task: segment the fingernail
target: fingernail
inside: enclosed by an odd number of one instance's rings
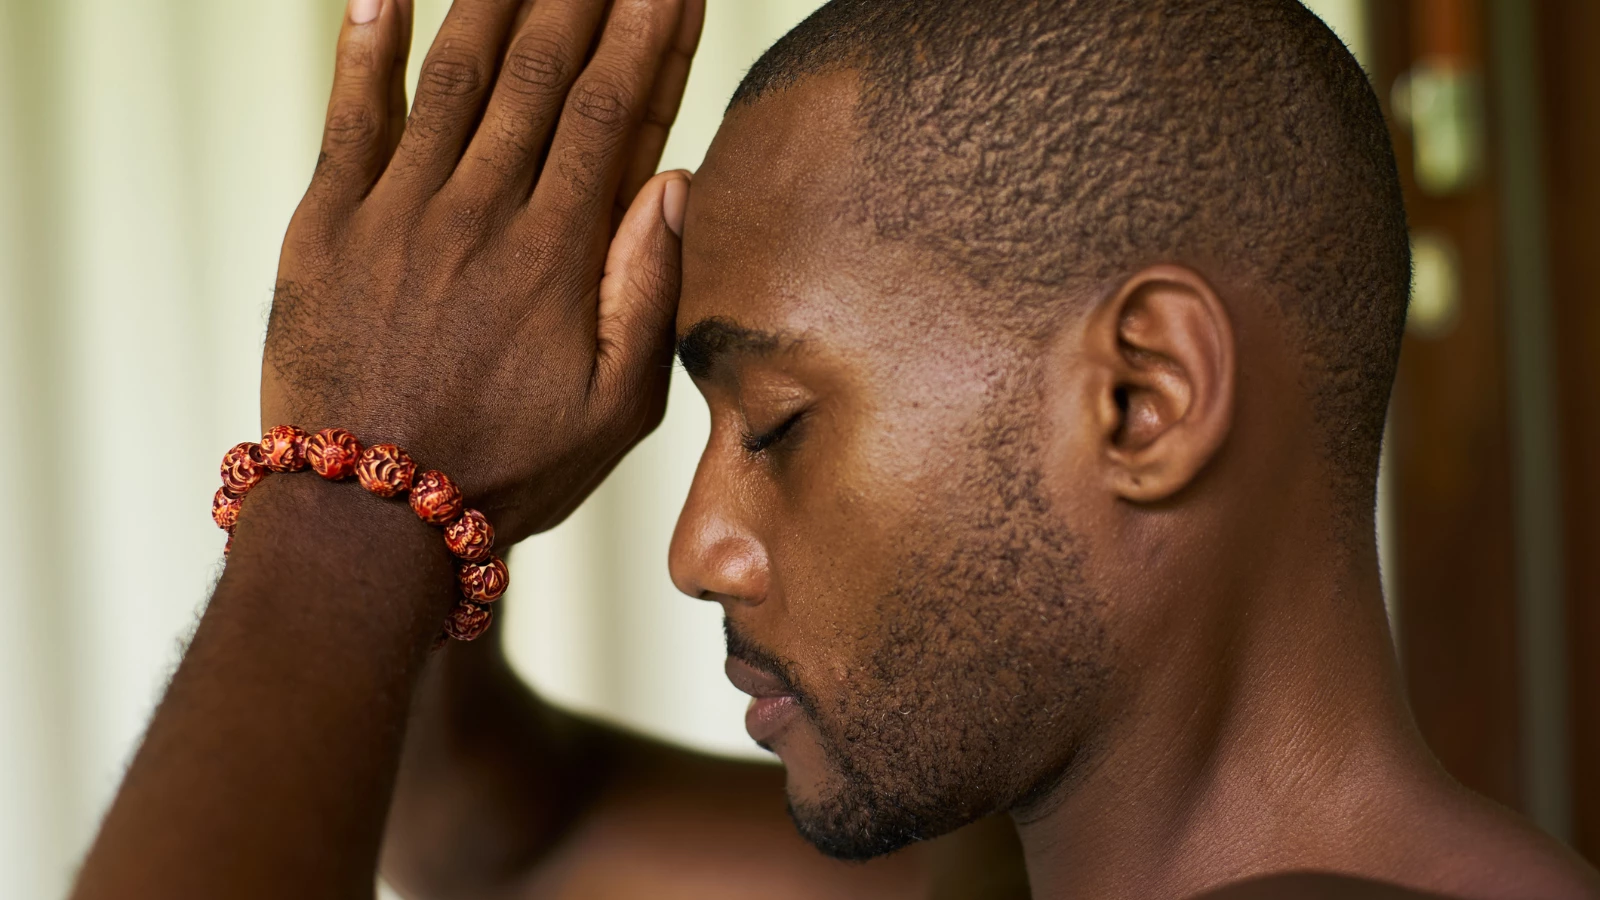
[[[663,218],[668,228],[681,239],[685,215],[689,183],[686,177],[675,177],[667,182],[664,190],[663,207]]]
[[[381,10],[383,0],[349,0],[348,14],[352,24],[359,25],[367,24],[377,18]]]

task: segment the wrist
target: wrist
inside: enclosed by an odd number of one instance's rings
[[[223,555],[229,554],[246,496],[270,475],[298,473],[308,469],[326,481],[335,483],[354,478],[366,492],[381,498],[402,498],[422,522],[439,527],[449,553],[456,558],[456,577],[462,598],[450,609],[437,640],[473,641],[484,633],[493,619],[490,607],[504,592],[509,578],[504,561],[492,552],[496,532],[483,512],[466,507],[463,494],[453,479],[438,470],[420,470],[406,449],[388,442],[363,447],[353,433],[333,426],[309,435],[294,425],[278,425],[267,429],[259,443],[245,441],[225,453],[220,468],[222,485],[213,496],[212,519],[231,536]],[[311,534],[343,539],[360,538],[363,528],[343,529],[324,523]],[[381,547],[392,549],[386,540]]]
[[[222,582],[242,582],[264,601],[280,607],[281,614],[306,616],[326,627],[352,628],[363,631],[378,627],[418,628],[430,641],[457,597],[454,564],[436,529],[420,521],[407,505],[375,497],[354,482],[328,482],[306,472],[306,476],[268,477],[253,488],[243,502]]]

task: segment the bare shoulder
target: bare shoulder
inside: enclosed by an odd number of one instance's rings
[[[1389,795],[1381,814],[1368,817],[1369,827],[1344,833],[1313,856],[1286,864],[1281,860],[1258,871],[1266,872],[1203,894],[1204,900],[1435,900],[1600,900],[1600,874],[1576,853],[1509,810],[1450,782],[1443,790],[1434,784],[1408,785],[1410,796],[1399,790]]]
[[[1529,900],[1536,897],[1551,900],[1600,900],[1600,873],[1575,851],[1503,806],[1462,789],[1468,800],[1455,815],[1437,815],[1427,833],[1433,834],[1426,857],[1413,859],[1409,872],[1422,884],[1447,895],[1479,900]]]

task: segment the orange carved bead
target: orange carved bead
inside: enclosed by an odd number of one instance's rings
[[[305,438],[304,432],[297,427],[290,425],[279,425],[271,428],[262,438],[260,444],[262,454],[269,469],[275,472],[290,472],[302,470],[306,467],[306,462],[303,443]]]
[[[311,468],[319,475],[329,480],[341,480],[355,473],[357,463],[363,451],[359,442],[349,431],[339,428],[326,428],[306,438],[304,442],[305,456]]]
[[[236,525],[242,505],[242,498],[230,495],[225,487],[218,489],[214,496],[212,514],[214,522],[221,528],[230,532]]]
[[[405,492],[411,488],[416,466],[408,453],[395,444],[377,444],[367,448],[361,453],[356,468],[356,473],[360,483],[366,490],[379,496],[392,497]]]
[[[444,538],[451,553],[460,559],[470,562],[480,562],[487,559],[493,546],[494,536],[493,527],[482,513],[474,509],[465,509],[459,518],[444,528]]]
[[[490,603],[499,598],[507,588],[509,579],[507,567],[501,558],[491,555],[488,561],[480,563],[463,563],[458,570],[458,581],[462,592],[468,601],[479,603]]]
[[[245,442],[237,445],[228,451],[223,458],[221,465],[221,475],[223,488],[232,496],[241,497],[262,480],[269,471],[259,444],[252,442]]]
[[[410,489],[409,502],[412,508],[423,521],[435,525],[444,525],[456,519],[462,512],[464,503],[461,491],[448,476],[439,471],[429,470],[416,475]]]
[[[489,609],[472,603],[462,602],[453,607],[446,619],[444,633],[455,640],[472,641],[486,632],[492,620],[492,614]]]

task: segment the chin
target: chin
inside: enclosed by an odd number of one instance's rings
[[[862,862],[891,854],[932,835],[924,835],[889,816],[875,816],[849,803],[842,803],[839,797],[824,797],[812,802],[798,802],[791,796],[788,812],[801,837],[826,856],[843,861]]]
[[[804,746],[778,744],[776,751],[785,766],[788,812],[801,837],[826,856],[845,861],[865,861],[895,852],[924,837],[913,822],[899,821],[900,817],[831,766],[820,746],[813,742],[804,742]]]
[[[921,841],[940,837],[1005,806],[993,795],[958,788],[971,788],[983,778],[956,779],[954,792],[899,777],[907,768],[904,759],[857,758],[826,752],[826,748],[814,739],[780,743],[778,750],[785,765],[788,812],[801,837],[826,856],[844,861],[864,861],[891,854]]]

